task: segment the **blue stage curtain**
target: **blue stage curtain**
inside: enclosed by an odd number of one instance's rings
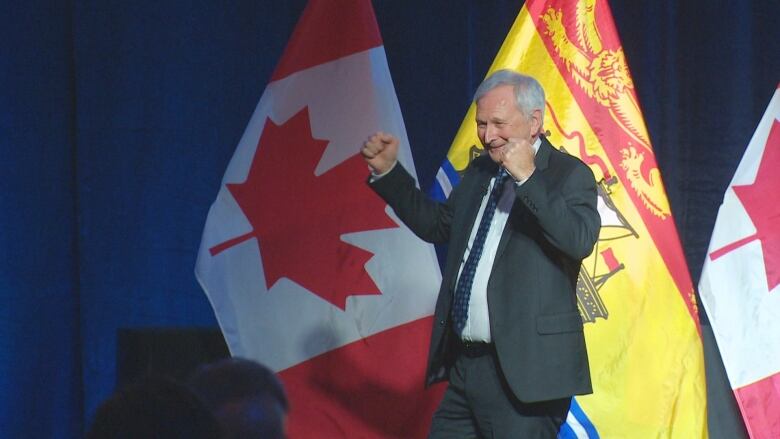
[[[34,1],[4,4],[0,12],[0,298],[0,431],[0,436],[9,438],[38,437],[64,438],[75,437],[81,430],[83,415],[81,371],[81,337],[79,312],[78,245],[76,234],[75,162],[76,158],[72,37],[70,2]]]

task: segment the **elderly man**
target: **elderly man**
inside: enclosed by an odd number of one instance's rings
[[[436,307],[428,361],[427,384],[447,379],[450,383],[433,418],[430,438],[464,438],[471,437],[520,438],[555,437],[568,412],[572,395],[592,393],[583,326],[576,304],[576,286],[581,260],[591,253],[601,224],[596,208],[596,186],[591,169],[576,158],[556,150],[542,135],[545,95],[536,79],[503,69],[487,77],[475,93],[477,133],[487,153],[473,160],[462,180],[444,204],[432,201],[417,189],[411,176],[397,162],[398,139],[381,131],[369,137],[360,151],[371,169],[370,184],[413,232],[426,241],[450,244]]]

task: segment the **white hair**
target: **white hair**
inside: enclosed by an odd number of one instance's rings
[[[473,100],[475,103],[491,90],[502,85],[509,85],[513,87],[516,106],[520,112],[530,118],[534,110],[540,110],[541,114],[540,124],[543,126],[543,121],[545,109],[545,96],[544,91],[538,81],[532,77],[525,75],[507,69],[503,69],[494,72],[485,79],[476,90]]]

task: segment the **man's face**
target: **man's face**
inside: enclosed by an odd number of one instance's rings
[[[512,85],[501,85],[489,91],[477,101],[476,118],[478,136],[494,162],[499,163],[503,148],[511,139],[526,139],[533,143],[532,134],[534,138],[539,130],[539,119],[536,110],[530,118],[520,112],[515,103],[514,91]]]

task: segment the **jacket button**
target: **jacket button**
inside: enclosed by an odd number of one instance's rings
[[[440,326],[444,326],[445,324],[445,320],[440,320],[439,323]]]

